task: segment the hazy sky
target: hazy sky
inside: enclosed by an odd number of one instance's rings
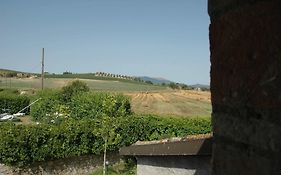
[[[14,69],[22,71],[35,72],[40,72],[41,48],[45,48],[45,70],[52,73],[60,73],[64,71],[78,72],[95,72],[99,71],[136,76],[164,77],[173,81],[191,84],[200,83],[209,84],[210,61],[208,33],[209,19],[207,12],[207,0],[0,0],[0,68]]]

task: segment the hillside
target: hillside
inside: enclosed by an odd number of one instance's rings
[[[151,91],[168,90],[167,87],[160,86],[156,85],[151,85],[143,83],[133,82],[127,82],[122,80],[118,80],[92,79],[79,79],[82,81],[86,82],[88,85],[92,90],[101,91],[127,92],[140,91],[146,92],[147,91]],[[25,89],[41,89],[41,79],[39,78],[9,78],[8,80],[5,78],[1,78],[0,76],[0,88],[4,88]],[[57,89],[61,88],[77,78],[45,78],[44,88],[53,89]]]
[[[139,76],[141,77],[137,77],[144,81],[149,81],[153,83],[154,84],[162,84],[163,83],[168,84],[172,82],[172,81],[162,78],[156,78],[145,76]]]

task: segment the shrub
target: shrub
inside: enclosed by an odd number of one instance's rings
[[[69,119],[64,121],[58,125],[38,124],[40,125],[16,125],[12,123],[0,123],[0,162],[10,165],[16,165],[20,166],[29,164],[38,161],[42,161],[51,159],[66,158],[66,157],[89,154],[99,154],[103,152],[103,148],[104,140],[100,134],[105,132],[99,129],[102,123],[102,117],[94,120],[90,119],[77,120]],[[193,134],[203,134],[211,132],[211,128],[210,119],[182,119],[162,118],[151,116],[132,117],[125,117],[111,118],[110,120],[114,128],[115,134],[111,137],[119,137],[108,145],[108,150],[115,151],[119,149],[120,147],[129,145],[139,140],[151,140],[174,136],[183,136]],[[104,127],[102,128],[112,130],[109,128]]]
[[[130,101],[129,97],[125,96],[121,94],[114,94],[99,92],[78,93],[71,97],[71,101],[67,103],[61,99],[61,91],[47,90],[39,92],[35,99],[42,98],[38,102],[31,106],[31,115],[35,120],[44,121],[48,123],[52,120],[61,120],[61,118],[69,117],[77,119],[88,118],[95,118],[104,114],[111,117],[123,117],[131,114],[131,110]]]
[[[94,92],[96,93],[90,92],[92,93],[86,93],[74,96],[70,104],[71,113],[71,117],[78,119],[85,118],[95,118],[100,115],[105,114],[108,116],[113,117],[123,117],[131,114],[131,110],[130,101],[129,97],[119,94],[113,94],[98,92],[100,93]]]
[[[54,117],[54,115],[57,111],[61,104],[59,91],[51,90],[44,90],[44,91],[37,92],[39,93],[33,98],[36,99],[40,98],[40,100],[31,106],[31,112],[30,112],[33,119],[38,120],[48,119]]]
[[[72,97],[77,94],[85,92],[88,92],[89,90],[89,89],[88,85],[84,82],[77,80],[72,82],[66,86],[65,85],[62,89],[61,95],[62,101],[66,102],[70,102]]]
[[[5,112],[4,109],[9,109],[11,114],[17,113],[18,112],[29,105],[30,101],[30,99],[26,96],[19,95],[15,93],[11,92],[12,93],[6,92],[1,92],[0,95],[0,112]],[[29,108],[28,108],[21,112],[26,112],[24,113],[29,114]]]

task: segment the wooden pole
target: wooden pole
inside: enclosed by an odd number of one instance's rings
[[[44,87],[44,48],[42,48],[42,65],[41,78],[41,88],[43,91]]]
[[[104,150],[104,156],[103,169],[103,175],[106,175],[106,157],[107,151],[106,153],[107,145],[107,138],[105,139]]]

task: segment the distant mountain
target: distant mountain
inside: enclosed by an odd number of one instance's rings
[[[141,76],[136,78],[139,78],[144,81],[150,81],[154,84],[162,84],[163,83],[168,84],[172,82],[172,81],[162,78],[156,78],[145,76]]]

